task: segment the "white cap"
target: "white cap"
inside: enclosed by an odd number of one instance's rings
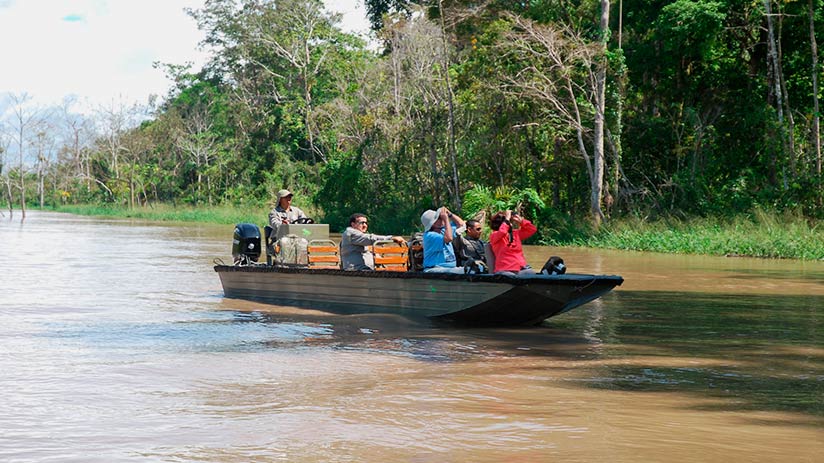
[[[284,197],[293,195],[289,190],[285,189],[282,189],[277,192],[277,201],[279,204],[280,199]]]

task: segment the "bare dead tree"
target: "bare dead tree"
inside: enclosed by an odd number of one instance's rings
[[[45,198],[45,178],[50,165],[52,164],[52,159],[55,148],[55,141],[51,130],[47,127],[41,127],[32,143],[34,149],[36,153],[36,166],[39,203],[40,208],[44,208]]]
[[[146,108],[138,104],[127,104],[122,101],[112,100],[111,105],[99,107],[96,112],[97,125],[99,130],[97,141],[99,147],[109,158],[109,164],[114,174],[114,178],[95,180],[99,184],[107,183],[112,184],[128,184],[129,194],[128,202],[131,208],[134,204],[134,169],[136,156],[139,157],[141,153],[128,143],[133,142],[134,137],[129,134],[147,117]],[[128,169],[129,178],[123,179],[123,168]],[[111,188],[106,187],[107,192],[112,192]]]
[[[24,220],[26,216],[25,162],[24,161],[27,150],[25,149],[31,132],[36,129],[37,125],[41,122],[39,109],[30,107],[29,103],[32,97],[26,93],[21,94],[13,94],[9,96],[11,102],[13,127],[12,137],[16,145],[19,157],[19,170],[20,178],[19,187],[20,191],[22,219]]]
[[[443,67],[446,59],[442,56],[445,51],[441,27],[426,18],[420,9],[412,17],[400,19],[385,24],[384,32],[391,40],[392,58],[386,72],[392,76],[393,116],[383,121],[379,121],[385,134],[395,134],[395,145],[403,143],[401,139],[411,129],[418,128],[418,133],[413,135],[415,143],[407,144],[411,149],[420,148],[428,163],[431,179],[431,195],[436,204],[441,204],[444,188],[452,199],[452,203],[458,204],[456,198],[459,194],[451,182],[444,183],[443,167],[439,154],[440,137],[436,133],[437,122],[447,107],[447,92],[441,72],[448,72]]]
[[[542,110],[543,116],[560,122],[574,129],[579,153],[584,160],[590,182],[591,214],[596,225],[600,224],[603,214],[600,206],[603,193],[604,161],[604,96],[605,74],[603,57],[606,43],[587,41],[580,33],[566,26],[543,25],[513,14],[507,14],[514,28],[505,34],[504,39],[499,45],[501,53],[521,63],[521,68],[517,73],[502,76],[502,82],[498,84],[501,91],[517,98],[530,99],[543,105]],[[588,128],[585,120],[595,122],[595,131]],[[589,138],[592,140],[592,155],[587,147]],[[602,11],[602,22],[608,22],[608,12],[605,17]],[[599,70],[604,72],[599,78]]]
[[[85,179],[87,193],[91,188],[91,167],[90,150],[87,148],[94,136],[94,129],[90,119],[82,115],[71,112],[74,101],[71,97],[64,100],[60,108],[59,116],[62,123],[63,135],[66,152],[69,154],[69,162],[73,170],[72,177]]]
[[[120,159],[125,149],[122,142],[124,135],[129,127],[129,115],[131,108],[121,101],[117,102],[113,99],[108,106],[101,106],[97,108],[96,113],[97,122],[101,133],[98,142],[109,157],[109,163],[114,173],[114,178],[120,180]]]
[[[174,136],[174,143],[180,150],[188,155],[195,164],[197,175],[197,201],[201,200],[203,178],[206,178],[206,189],[209,206],[213,205],[211,177],[207,172],[216,153],[218,142],[218,137],[212,130],[213,124],[209,114],[210,103],[203,105],[199,105],[182,118],[180,125],[176,128]]]
[[[5,134],[5,126],[0,122],[0,179],[2,179],[5,186],[5,191],[7,195],[9,213],[11,218],[13,218],[13,197],[11,187],[11,180],[7,171],[8,169],[8,164],[6,158],[12,140]]]

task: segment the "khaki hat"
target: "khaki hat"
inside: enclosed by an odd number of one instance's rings
[[[437,211],[431,209],[424,212],[421,217],[421,221],[423,225],[424,231],[425,232],[429,231],[436,221],[438,220],[439,214]]]
[[[280,199],[287,196],[291,196],[293,195],[289,190],[285,189],[282,189],[277,192],[277,201],[279,204]]]

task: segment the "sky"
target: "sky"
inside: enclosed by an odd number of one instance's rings
[[[3,64],[0,74],[0,95],[28,93],[34,103],[45,106],[59,105],[65,97],[74,96],[80,106],[89,110],[115,102],[145,104],[151,94],[163,96],[171,85],[162,70],[151,67],[154,62],[181,64],[192,62],[197,70],[205,61],[208,55],[198,49],[198,44],[203,37],[194,20],[184,12],[184,8],[200,9],[205,0],[0,0],[0,40]],[[325,0],[328,9],[344,14],[342,28],[348,32],[365,33],[369,31],[362,0]]]

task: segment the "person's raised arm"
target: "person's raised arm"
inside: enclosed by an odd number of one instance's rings
[[[526,239],[535,234],[539,229],[533,223],[526,219],[518,215],[514,215],[512,218],[512,222],[517,224],[521,231],[521,239],[522,241]]]
[[[450,243],[453,241],[453,237],[452,228],[449,220],[451,213],[445,206],[439,209],[439,216],[441,221],[444,225],[444,243]]]
[[[465,228],[466,224],[464,220],[456,214],[451,212],[449,214],[450,220],[456,224],[456,230],[466,229]]]

